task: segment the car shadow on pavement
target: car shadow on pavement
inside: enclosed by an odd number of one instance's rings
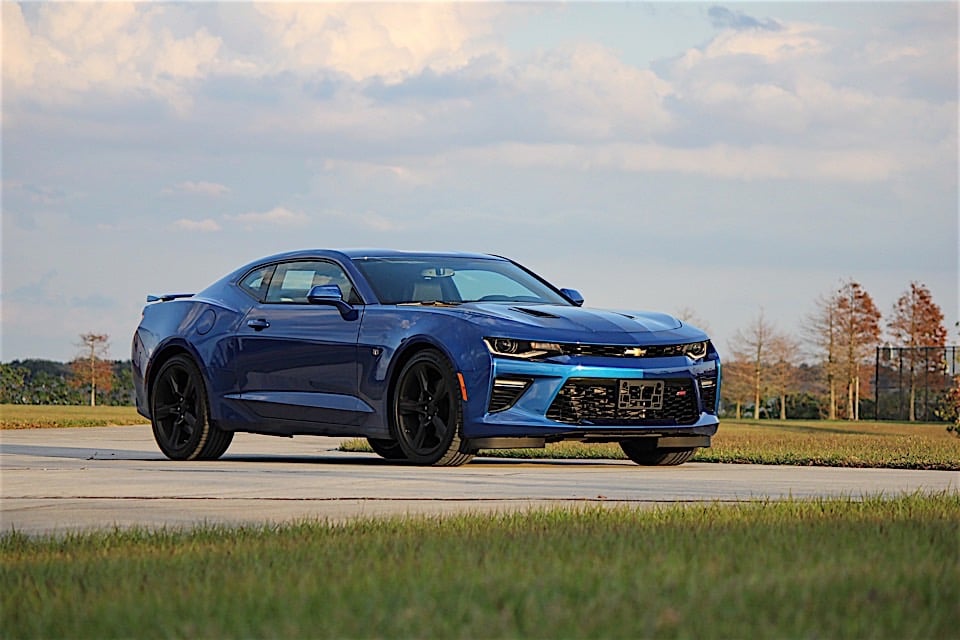
[[[403,461],[386,460],[374,454],[333,451],[319,451],[315,454],[292,454],[288,455],[272,453],[264,454],[248,453],[226,454],[218,460],[210,461],[195,460],[186,462],[215,465],[221,462],[248,463],[328,465],[347,466],[412,467],[416,465]],[[1,444],[0,454],[44,458],[108,461],[134,461],[168,463],[178,464],[157,451],[156,453],[140,450],[40,445]],[[606,466],[619,463],[624,465],[626,461],[600,460],[500,458],[479,456],[466,464],[465,468],[498,466],[505,467],[534,466]]]
[[[374,454],[338,452],[334,454],[300,455],[253,454],[226,454],[220,459],[225,462],[292,463],[301,463],[364,466],[399,467],[414,467],[418,466],[408,462],[384,459]],[[566,466],[609,466],[613,464],[628,464],[624,460],[538,459],[481,457],[464,464],[463,468],[482,466]],[[421,466],[425,469],[433,468],[444,469],[444,467]]]
[[[166,459],[159,451],[154,455],[146,453],[141,450],[133,450],[101,448],[68,447],[56,445],[33,445],[1,444],[0,449],[0,454],[7,454],[47,458],[62,458],[86,460],[162,460]]]

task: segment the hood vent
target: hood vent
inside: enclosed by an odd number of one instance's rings
[[[529,315],[534,317],[541,318],[556,318],[560,317],[554,314],[536,309],[532,308],[513,307],[512,310]]]

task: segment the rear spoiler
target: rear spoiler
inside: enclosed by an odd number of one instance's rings
[[[146,303],[163,302],[170,301],[175,299],[191,297],[196,294],[190,293],[168,293],[166,294],[156,295],[148,294],[146,298]]]

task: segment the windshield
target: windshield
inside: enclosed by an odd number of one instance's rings
[[[448,257],[355,258],[354,263],[365,277],[383,304],[422,304],[426,303],[457,304],[473,302],[534,303],[564,305],[571,303],[541,280],[512,263],[502,260]]]

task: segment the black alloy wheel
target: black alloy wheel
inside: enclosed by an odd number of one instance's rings
[[[233,432],[223,431],[209,421],[206,396],[203,380],[199,370],[193,361],[185,355],[177,355],[166,361],[156,375],[151,394],[151,421],[155,439],[162,452],[169,458],[176,460],[210,460],[218,458],[226,451],[233,438]]]
[[[459,466],[471,460],[474,452],[466,449],[462,436],[462,411],[459,388],[455,373],[446,358],[434,349],[417,352],[402,368],[394,388],[392,406],[392,428],[396,439],[406,459],[417,464],[441,466]]]
[[[695,453],[696,448],[654,448],[647,446],[641,440],[625,440],[620,442],[621,448],[627,457],[637,464],[644,466],[674,466],[682,464],[691,459]]]

